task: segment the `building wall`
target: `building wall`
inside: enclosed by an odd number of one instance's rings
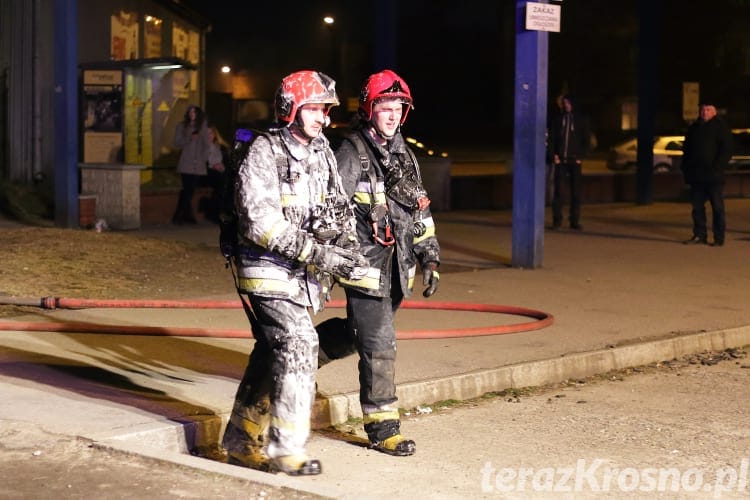
[[[205,108],[204,23],[199,16],[183,15],[173,10],[175,4],[167,1],[137,0],[79,0],[82,8],[79,14],[81,48],[79,58],[82,68],[107,68],[106,61],[112,61],[123,74],[122,118],[123,141],[122,152],[117,156],[126,163],[136,163],[151,167],[155,165],[173,166],[175,156],[172,144],[175,125],[182,119],[188,106],[193,103]],[[153,64],[142,64],[160,58],[178,58],[197,66],[197,71],[181,69],[156,69]],[[84,153],[89,150],[93,133],[86,131],[84,135]],[[84,43],[88,37],[97,40],[98,44]],[[145,182],[151,171],[146,171]]]
[[[50,168],[53,151],[50,140],[44,140],[52,137],[52,116],[53,44],[52,16],[46,16],[39,13],[53,8],[53,0],[37,0],[25,2],[10,0],[0,0],[0,174],[2,178],[23,183],[43,183],[46,171]]]
[[[119,59],[113,50],[112,37],[126,38],[127,50],[124,59],[136,59],[173,56],[189,59],[183,54],[176,53],[174,49],[173,29],[176,25],[186,30],[200,33],[199,60],[190,61],[197,64],[203,60],[203,43],[205,22],[197,14],[186,17],[167,7],[171,2],[151,0],[79,0],[79,62],[84,64]],[[161,20],[161,42],[158,46],[161,50],[158,55],[154,53],[157,45],[148,43],[149,36],[144,19],[148,16],[152,16]],[[135,26],[135,34],[130,31],[130,26]],[[119,28],[121,33],[113,33],[113,29]]]
[[[38,186],[53,198],[55,169],[54,130],[55,0],[0,0],[0,179]],[[105,63],[112,60],[113,52],[112,33],[113,25],[112,18],[122,11],[133,13],[137,23],[135,30],[125,31],[136,38],[135,45],[126,43],[125,46],[137,48],[129,56],[140,58],[159,52],[161,57],[184,56],[173,52],[173,25],[178,24],[186,30],[198,33],[196,64],[198,68],[195,87],[183,103],[171,103],[170,114],[182,116],[189,101],[202,105],[204,98],[204,72],[203,67],[206,20],[169,0],[78,0],[78,64]],[[147,14],[163,19],[161,42],[147,48],[146,30],[143,20]]]

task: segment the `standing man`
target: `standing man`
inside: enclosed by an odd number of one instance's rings
[[[707,244],[707,220],[705,207],[706,201],[710,203],[713,216],[713,246],[723,246],[725,241],[725,230],[726,226],[723,190],[724,186],[724,171],[731,157],[732,139],[730,129],[718,115],[713,101],[704,99],[700,104],[698,120],[691,124],[687,131],[683,148],[683,154],[681,167],[686,183],[690,185],[690,194],[692,209],[693,235],[685,244]]]
[[[404,298],[411,295],[418,262],[421,267],[425,298],[437,291],[439,279],[438,268],[440,251],[427,195],[422,183],[417,161],[402,137],[400,129],[413,105],[409,88],[404,80],[391,70],[384,70],[369,77],[361,90],[357,122],[354,133],[347,137],[335,153],[346,193],[354,201],[357,233],[362,254],[366,256],[370,266],[367,275],[361,280],[342,279],[338,281],[345,289],[348,304],[343,347],[331,348],[337,337],[341,338],[342,319],[333,319],[319,325],[322,363],[350,353],[345,341],[353,342],[359,354],[360,399],[365,429],[372,448],[391,455],[403,456],[415,454],[415,442],[400,435],[400,417],[397,406],[395,377],[396,343],[394,316]]]
[[[353,242],[354,222],[328,140],[321,132],[327,123],[330,108],[339,103],[333,79],[316,71],[299,71],[284,77],[276,94],[275,109],[278,126],[256,138],[239,168],[235,185],[235,207],[238,229],[238,247],[234,252],[238,288],[255,337],[255,344],[236,394],[234,405],[223,439],[230,463],[263,470],[281,471],[291,475],[312,475],[321,473],[320,461],[306,457],[305,447],[309,432],[318,356],[318,338],[307,309],[320,310],[327,295],[331,275],[343,279],[358,279],[368,270],[366,260],[354,250],[341,248],[340,244]]]
[[[570,94],[562,97],[562,109],[560,115],[554,119],[552,126],[553,179],[553,220],[551,228],[555,230],[561,228],[563,217],[562,212],[564,183],[567,179],[570,195],[569,219],[570,229],[581,230],[580,215],[582,176],[582,161],[588,153],[590,144],[590,128],[587,119],[579,112],[575,111],[574,103]]]

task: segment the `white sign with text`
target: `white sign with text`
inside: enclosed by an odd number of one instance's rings
[[[526,9],[526,30],[532,30],[554,32],[560,32],[561,9],[561,5],[532,2],[527,2]]]

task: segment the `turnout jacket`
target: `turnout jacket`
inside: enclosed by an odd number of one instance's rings
[[[429,207],[421,211],[405,199],[403,190],[399,193],[397,186],[389,189],[395,182],[394,176],[415,179],[421,193],[425,194],[416,160],[399,132],[384,146],[377,144],[366,131],[359,130],[343,140],[335,153],[345,192],[354,203],[356,230],[362,254],[367,258],[370,268],[366,277],[356,281],[339,279],[340,286],[352,288],[371,296],[390,297],[394,267],[398,266],[401,289],[404,297],[409,297],[412,292],[417,263],[440,262],[440,249],[435,233],[435,226]],[[386,246],[373,239],[373,222],[377,223],[377,231],[380,239],[387,240],[386,227],[390,224],[390,231],[395,241],[394,245]],[[374,205],[387,205],[387,212],[382,215],[373,210]],[[355,142],[357,135],[366,157],[362,158]],[[424,229],[415,233],[415,225]]]
[[[256,138],[239,168],[235,188],[235,208],[238,220],[238,249],[235,259],[238,275],[238,288],[243,292],[262,296],[288,299],[304,306],[312,306],[315,311],[322,309],[328,287],[318,271],[304,262],[310,258],[309,251],[314,239],[312,231],[316,218],[323,217],[334,203],[348,205],[348,199],[343,190],[333,154],[327,138],[321,134],[305,146],[294,139],[288,129],[283,128],[276,132],[270,132]],[[348,215],[349,221],[342,221],[341,227],[348,225],[353,231],[354,220]]]

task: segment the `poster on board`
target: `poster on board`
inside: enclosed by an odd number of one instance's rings
[[[82,105],[83,141],[83,162],[88,163],[115,163],[122,160],[123,100],[123,75],[121,70],[85,70],[83,74]]]
[[[137,59],[139,55],[138,15],[134,12],[121,11],[111,16],[111,60],[120,60]]]

